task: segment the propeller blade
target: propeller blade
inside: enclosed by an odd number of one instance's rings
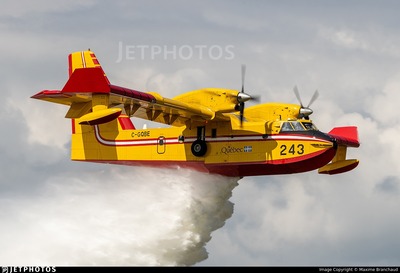
[[[240,115],[240,124],[242,127],[244,116],[244,102],[241,102],[239,107]]]
[[[307,108],[318,98],[319,94],[318,90],[316,90],[313,95],[307,107]]]
[[[300,94],[298,90],[297,86],[294,87],[294,92],[297,98],[300,103],[301,109],[300,107],[299,116],[300,118],[304,118],[308,119],[311,114],[313,113],[312,109],[309,108],[312,103],[318,98],[319,94],[318,90],[315,91],[309,103],[305,108],[303,105],[301,99]]]
[[[242,79],[241,77],[242,83],[242,87],[241,92],[244,93],[244,84],[245,78],[246,66],[243,64],[242,63],[241,70],[241,75]]]
[[[298,101],[299,101],[302,108],[303,108],[303,106],[299,92],[297,86],[294,87],[294,92]]]
[[[244,119],[244,114],[245,102],[251,100],[258,101],[260,100],[260,96],[252,96],[244,92],[244,86],[246,70],[246,65],[242,64],[241,67],[241,79],[242,83],[241,92],[240,91],[237,95],[237,99],[238,105],[236,105],[235,109],[239,108],[240,116],[240,122],[241,126],[242,126]]]
[[[238,94],[239,109],[240,115],[240,124],[242,127],[244,116],[244,102],[250,99],[251,97],[247,94],[244,93],[244,85],[245,79],[246,67],[243,63],[241,66],[241,78],[242,84],[241,93]]]

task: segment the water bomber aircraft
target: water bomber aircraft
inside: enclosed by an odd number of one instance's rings
[[[306,107],[302,104],[297,86],[293,90],[300,104],[281,103],[273,102],[259,104],[259,98],[244,92],[245,66],[242,66],[242,83],[241,90],[235,90],[219,88],[207,88],[186,92],[173,98],[167,98],[155,92],[144,92],[111,84],[93,51],[88,50],[72,53],[68,56],[69,70],[69,78],[61,90],[44,90],[32,96],[32,98],[67,106],[68,110],[65,117],[72,121],[71,160],[137,166],[144,166],[174,168],[188,168],[203,172],[235,177],[257,176],[300,173],[316,170],[321,174],[338,174],[352,170],[359,164],[359,160],[346,158],[348,148],[360,147],[357,126],[334,127],[329,133],[320,132],[309,117],[313,112],[309,105],[319,96],[317,90]],[[132,121],[131,116],[164,125],[156,128],[136,128]],[[246,102],[253,101],[258,103],[245,108]]]

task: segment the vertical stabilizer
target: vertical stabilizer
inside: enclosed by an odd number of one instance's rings
[[[108,84],[110,84],[110,83],[101,66],[97,58],[93,52],[89,50],[85,51],[81,51],[72,53],[68,56],[69,69],[68,69],[70,78],[75,69],[90,68],[100,68]]]

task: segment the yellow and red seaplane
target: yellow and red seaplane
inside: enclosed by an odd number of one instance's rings
[[[245,102],[257,99],[244,92],[243,86],[245,69],[242,65],[242,90],[235,90],[216,88],[205,88],[184,93],[172,99],[164,97],[155,92],[143,92],[111,84],[94,53],[89,50],[69,54],[69,79],[61,90],[44,90],[32,96],[32,98],[65,105],[69,107],[66,117],[72,120],[71,160],[139,166],[192,168],[198,171],[238,177],[298,173],[317,169],[320,174],[337,174],[352,170],[359,164],[358,159],[346,159],[347,148],[360,146],[356,126],[337,127],[326,133],[319,131],[309,117],[313,112],[309,107],[319,94],[316,90],[308,106],[303,106],[297,88],[293,89],[300,104],[276,103],[258,104],[245,108]],[[130,117],[135,117],[167,125],[163,127],[136,129]]]

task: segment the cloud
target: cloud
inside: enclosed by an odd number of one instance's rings
[[[24,0],[17,3],[14,1],[8,0],[4,0],[2,4],[3,7],[0,13],[0,17],[11,17],[18,18],[34,13],[38,13],[42,14],[58,12],[68,12],[80,7],[85,7],[92,6],[95,1],[88,0],[80,1],[65,1],[57,3],[53,1],[49,0],[40,0],[35,3],[28,1]]]
[[[380,55],[383,57],[399,57],[400,52],[397,46],[398,42],[398,37],[380,25],[375,24],[373,23],[360,28],[359,26],[351,28],[338,27],[334,28],[326,26],[320,26],[318,32],[320,37],[332,43],[340,49],[350,50],[353,52],[357,52],[368,53],[374,55]]]
[[[392,127],[398,125],[398,120],[393,118],[397,115],[396,103],[400,98],[399,89],[400,91],[400,83],[399,79],[400,73],[398,73],[389,76],[386,84],[373,96],[369,96],[366,102],[366,106],[373,117],[383,126],[388,127]]]

